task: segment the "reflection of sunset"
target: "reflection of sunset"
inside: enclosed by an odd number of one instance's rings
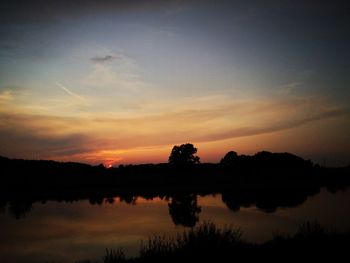
[[[157,234],[174,236],[178,233],[182,233],[185,228],[181,226],[174,226],[169,214],[167,201],[156,198],[149,200],[139,197],[135,205],[129,205],[116,198],[114,204],[104,203],[100,205],[90,205],[88,201],[82,201],[71,203],[48,202],[44,204],[39,203],[35,204],[32,212],[27,214],[20,224],[15,220],[9,220],[10,215],[0,214],[0,220],[2,228],[2,233],[0,237],[0,246],[2,250],[2,258],[19,262],[28,262],[29,256],[37,263],[44,254],[44,259],[53,258],[58,261],[67,262],[84,258],[100,258],[106,248],[123,247],[128,255],[136,255],[142,238],[144,240]],[[221,200],[221,195],[198,197],[198,204],[202,209],[199,216],[201,221],[211,220],[219,226],[223,227],[230,224],[243,230],[245,239],[261,242],[270,238],[273,232],[277,230],[288,233],[295,231],[298,222],[309,218],[317,217],[321,223],[335,225],[339,223],[338,219],[342,217],[342,224],[337,227],[347,230],[350,214],[344,209],[349,199],[349,192],[339,194],[334,196],[329,193],[323,192],[321,196],[309,199],[306,203],[299,207],[290,209],[281,209],[276,213],[265,213],[253,207],[243,208],[239,211],[234,213],[228,209]],[[329,213],[324,213],[323,198],[330,198],[331,204]]]

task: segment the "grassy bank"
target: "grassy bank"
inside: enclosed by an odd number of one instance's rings
[[[350,247],[350,231],[343,233],[339,233],[323,227],[316,222],[307,222],[301,225],[298,231],[294,235],[280,234],[276,234],[271,240],[261,244],[252,243],[245,241],[242,237],[242,232],[238,229],[227,227],[223,229],[219,229],[212,223],[207,222],[200,225],[181,234],[174,238],[163,236],[156,236],[142,243],[140,247],[139,256],[134,258],[126,258],[122,249],[107,249],[105,254],[100,262],[106,263],[133,262],[178,262],[182,260],[197,262],[224,262],[262,260],[281,262],[303,260],[314,260],[346,261]],[[83,260],[75,263],[95,263],[95,261]]]

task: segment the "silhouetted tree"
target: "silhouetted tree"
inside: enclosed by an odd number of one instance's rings
[[[195,148],[193,144],[187,143],[188,144],[183,144],[179,146],[175,145],[173,148],[169,157],[169,163],[180,167],[192,165],[200,162],[200,157],[199,157],[195,155],[197,152],[197,148]]]
[[[230,151],[221,159],[220,164],[224,166],[230,166],[234,165],[237,161],[238,157],[237,153],[234,151]]]

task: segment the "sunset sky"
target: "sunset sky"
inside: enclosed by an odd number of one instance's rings
[[[228,150],[234,150],[240,154],[251,154],[263,150],[293,153],[322,164],[339,166],[350,164],[350,8],[340,1],[289,1],[285,0],[265,1],[125,0],[32,1],[4,0],[0,8],[0,155],[13,158],[48,159],[106,164],[166,162],[173,145],[189,142],[195,144],[202,162],[218,162]]]

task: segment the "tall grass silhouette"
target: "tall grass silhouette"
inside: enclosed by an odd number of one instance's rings
[[[293,235],[280,234],[276,235],[270,240],[261,244],[249,243],[242,238],[242,231],[238,228],[230,226],[219,229],[214,223],[208,222],[203,223],[174,237],[163,235],[154,236],[142,242],[140,247],[139,256],[134,258],[126,258],[122,250],[107,250],[106,254],[103,258],[103,263],[140,262],[178,262],[182,260],[197,262],[215,262],[257,260],[268,260],[273,262],[283,260],[296,260],[302,258],[316,260],[326,259],[335,260],[340,259],[346,255],[350,248],[350,231],[343,233],[338,233],[321,226],[317,221],[311,221],[300,224],[298,231]]]

